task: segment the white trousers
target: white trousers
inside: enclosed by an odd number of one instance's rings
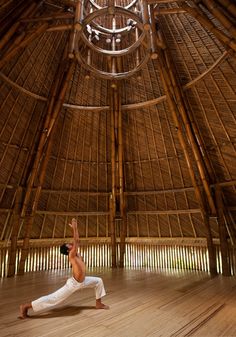
[[[72,294],[76,291],[88,288],[95,288],[95,293],[96,299],[100,299],[102,297],[106,295],[102,279],[98,277],[93,277],[87,276],[83,282],[78,282],[72,277],[68,279],[65,285],[56,291],[48,295],[39,298],[31,303],[33,311],[36,312],[46,309],[48,309],[61,303]]]

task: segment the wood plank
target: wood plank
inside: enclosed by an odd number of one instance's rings
[[[110,306],[110,310],[94,310],[95,303],[93,290],[86,290],[76,293],[69,298],[59,307],[39,314],[31,313],[33,318],[22,321],[17,319],[19,304],[36,298],[53,291],[62,286],[70,275],[70,271],[57,271],[29,273],[15,278],[2,279],[1,284],[0,315],[1,337],[13,336],[38,337],[77,337],[111,337],[176,336],[236,336],[236,296],[235,277],[225,278],[220,276],[212,278],[206,273],[159,270],[125,270],[97,269],[88,270],[88,275],[97,275],[103,278],[107,293],[104,302]]]

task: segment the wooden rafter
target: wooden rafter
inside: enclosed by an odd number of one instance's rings
[[[59,68],[50,99],[48,105],[45,121],[42,130],[41,136],[28,182],[20,211],[20,216],[17,222],[14,217],[13,230],[14,236],[11,237],[12,247],[11,251],[13,252],[10,257],[10,263],[11,267],[9,276],[14,274],[13,262],[15,259],[14,255],[17,237],[19,232],[21,219],[24,219],[26,223],[26,231],[19,270],[19,273],[23,273],[25,260],[28,252],[28,245],[35,212],[36,212],[47,164],[51,150],[51,141],[52,139],[51,134],[53,130],[63,103],[67,87],[73,71],[73,63],[66,61],[67,50],[66,48],[63,61],[59,66]],[[39,175],[39,184],[35,191],[33,201],[32,198],[32,190],[37,174]],[[30,202],[33,202],[31,210],[29,213]],[[41,169],[40,174],[39,169]]]
[[[181,112],[179,110],[179,106],[180,102],[178,96],[175,96],[177,86],[173,86],[172,82],[174,79],[174,73],[170,70],[169,63],[167,58],[168,56],[164,50],[159,50],[159,55],[158,62],[159,60],[161,78],[166,92],[168,104],[176,127],[178,138],[184,154],[192,182],[198,202],[202,211],[202,215],[207,231],[207,238],[209,253],[211,274],[216,274],[216,262],[215,253],[213,247],[212,236],[209,221],[208,208],[206,204],[205,200],[199,187],[196,178],[194,171],[192,162],[188,150],[186,139],[184,135],[182,123],[180,121],[179,114],[181,117]],[[185,109],[181,104],[181,110]]]

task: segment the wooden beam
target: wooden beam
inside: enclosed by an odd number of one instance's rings
[[[236,32],[235,21],[234,23],[229,20],[224,14],[221,7],[215,2],[217,1],[207,0],[203,0],[202,3],[205,4],[205,5],[210,13],[214,16],[231,35],[235,40],[236,38]],[[201,5],[198,6],[201,8]]]
[[[236,18],[236,4],[231,0],[217,0],[217,2],[219,2],[223,7],[225,9]]]
[[[25,261],[27,257],[29,246],[29,241],[34,218],[37,208],[41,191],[42,186],[44,179],[47,165],[51,151],[52,141],[52,135],[51,135],[54,130],[55,124],[58,118],[60,112],[62,108],[66,92],[68,85],[73,73],[74,66],[74,62],[64,59],[60,66],[59,74],[55,82],[56,84],[53,91],[50,103],[48,107],[47,115],[43,130],[39,144],[38,151],[35,160],[26,192],[21,214],[24,216],[26,215],[26,211],[30,200],[32,189],[36,176],[40,167],[39,180],[39,184],[34,195],[32,207],[30,216],[26,216],[28,221],[26,225],[25,236],[24,240],[18,274],[23,274],[24,272]],[[45,155],[43,157],[43,153],[46,142],[47,142]]]
[[[20,21],[16,21],[10,28],[7,32],[2,38],[0,41],[0,50],[2,50],[6,44],[10,41],[11,38],[19,28],[20,24],[21,24]],[[34,11],[36,7],[36,3],[34,2],[32,3],[31,3],[29,7],[22,13],[19,19],[19,20],[23,19],[29,15]]]
[[[30,5],[31,0],[20,0],[16,2],[15,1],[15,6],[12,7],[3,18],[0,19],[0,25],[1,29],[0,33],[2,34],[6,34],[7,32],[15,23],[27,9]]]
[[[190,214],[197,213],[201,213],[201,209],[199,208],[195,208],[197,209],[185,209],[161,210],[156,210],[150,211],[146,210],[140,211],[139,210],[135,211],[127,211],[127,215],[132,215],[136,214],[136,215],[140,214],[141,215],[145,214],[149,215],[156,214],[154,215],[159,214],[167,215],[174,214],[187,214],[192,213]]]
[[[174,94],[174,89],[172,83],[173,77],[172,79],[173,74],[169,71],[169,67],[166,61],[166,54],[163,50],[159,50],[159,58],[158,58],[161,77],[167,96],[169,106],[177,131],[178,138],[184,154],[188,168],[189,172],[195,192],[197,200],[199,203],[203,219],[205,223],[207,231],[207,235],[208,249],[210,253],[209,258],[210,256],[211,267],[210,267],[212,275],[215,275],[216,271],[216,260],[215,262],[216,257],[214,254],[212,238],[209,222],[208,209],[199,186],[198,186],[190,156],[188,152],[186,140],[184,136],[182,125],[181,125],[178,112],[178,107],[176,103],[178,99]]]
[[[74,14],[70,13],[64,13],[58,12],[60,13],[53,14],[49,16],[30,17],[27,17],[27,15],[23,15],[25,16],[21,19],[20,19],[18,23],[23,23],[36,22],[40,21],[40,22],[44,21],[48,21],[68,19],[72,19],[74,18]]]
[[[225,51],[207,70],[188,83],[181,88],[185,91],[194,86],[201,80],[206,76],[210,74],[219,64],[225,60],[228,55],[229,57],[229,51]],[[120,109],[129,111],[130,110],[139,109],[147,107],[156,105],[166,101],[166,94],[157,98],[143,102],[131,104],[122,105]],[[47,98],[36,94],[29,91],[19,85],[8,78],[7,76],[0,72],[0,77],[9,84],[19,90],[25,94],[35,98],[42,101],[47,101]],[[109,106],[82,106],[65,103],[62,105],[67,108],[80,110],[97,112],[109,110]],[[58,26],[58,30],[66,28],[62,25],[63,26]],[[67,29],[70,30],[72,29],[72,25],[68,25]],[[55,29],[51,27],[47,29],[48,32]],[[164,46],[159,43],[158,43],[159,48]]]
[[[202,26],[206,28],[216,36],[222,43],[230,48],[234,51],[236,51],[236,41],[229,37],[215,26],[212,21],[210,21],[208,17],[198,8],[194,8],[189,6],[188,5],[183,3],[181,6],[184,9],[197,20],[202,24]]]
[[[167,193],[174,193],[190,191],[194,191],[194,187],[190,186],[189,187],[177,188],[162,190],[154,190],[132,191],[124,191],[124,194],[128,196],[137,195],[153,195]],[[86,196],[110,196],[111,191],[105,192],[92,192],[77,190],[56,190],[42,189],[41,193],[60,194],[68,194]],[[221,182],[217,182],[209,185],[212,189],[213,188],[218,185],[222,187],[226,187],[235,186],[236,184],[236,180],[230,180],[232,181]],[[0,183],[0,187],[6,187],[6,188],[11,190],[13,189],[17,189],[17,186],[11,185],[7,185]],[[227,208],[231,210],[236,210],[236,207],[231,206]],[[0,211],[1,211],[5,210],[3,208],[1,209],[0,207]],[[36,188],[31,189],[34,191],[35,189]]]
[[[186,13],[186,10],[185,10],[181,8],[161,8],[155,7],[155,9],[153,9],[154,15],[164,15],[177,14],[181,14]]]
[[[1,68],[14,56],[15,56],[18,51],[23,49],[24,48],[40,35],[46,31],[48,27],[48,23],[44,23],[38,27],[35,31],[28,36],[23,39],[20,43],[13,48],[11,50],[9,53],[5,53],[1,59],[0,62],[0,68]]]
[[[216,209],[213,197],[210,188],[208,180],[208,174],[206,170],[205,164],[200,150],[198,144],[195,134],[193,132],[193,126],[195,131],[197,131],[194,120],[189,118],[189,115],[186,109],[186,103],[184,103],[183,94],[180,87],[179,88],[173,65],[173,61],[171,58],[170,54],[166,48],[163,52],[166,62],[166,66],[170,75],[171,86],[174,93],[174,103],[179,113],[182,118],[188,139],[190,143],[199,173],[207,198],[212,215],[216,215]]]

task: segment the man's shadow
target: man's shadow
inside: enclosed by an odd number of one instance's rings
[[[78,314],[84,310],[94,310],[97,308],[94,306],[63,306],[63,307],[52,309],[50,311],[39,313],[41,314],[30,316],[31,319],[36,319],[51,318],[60,317],[73,316]]]

